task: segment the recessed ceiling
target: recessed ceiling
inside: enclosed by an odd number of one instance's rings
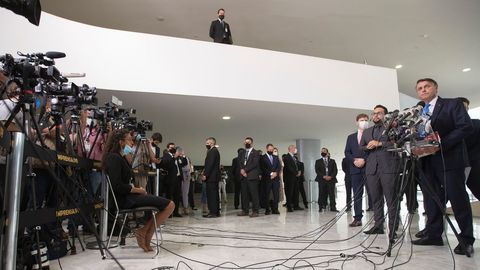
[[[238,148],[243,146],[244,137],[250,136],[254,138],[255,148],[264,150],[267,143],[272,143],[278,147],[281,153],[286,153],[289,144],[295,144],[295,139],[319,139],[322,145],[329,148],[335,158],[342,159],[346,136],[355,130],[355,118],[358,113],[366,111],[348,109],[317,106],[232,99],[151,93],[143,93],[123,91],[99,90],[97,95],[101,104],[111,100],[112,95],[123,101],[123,108],[136,108],[138,120],[149,120],[153,122],[153,131],[160,132],[163,136],[163,147],[169,142],[173,142],[185,149],[192,158],[195,164],[202,164],[205,157],[205,139],[211,136],[215,137],[220,148],[222,164],[229,165]],[[221,118],[227,114],[232,118],[227,121]]]
[[[415,97],[414,84],[417,79],[423,77],[433,77],[439,82],[441,95],[445,97],[467,96],[472,100],[472,107],[480,106],[480,52],[480,32],[477,28],[480,24],[480,1],[474,0],[416,0],[394,1],[375,0],[363,1],[348,0],[344,1],[314,0],[244,0],[240,1],[198,0],[138,0],[134,1],[124,0],[65,0],[61,1],[42,0],[43,10],[68,19],[103,27],[199,40],[209,41],[208,32],[210,21],[215,19],[217,9],[221,7],[226,8],[226,21],[230,23],[235,45],[252,47],[354,62],[393,68],[400,63],[404,66],[397,71],[400,91]],[[466,67],[472,68],[470,72],[461,72]]]

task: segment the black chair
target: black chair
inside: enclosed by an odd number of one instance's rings
[[[148,206],[144,207],[140,207],[129,209],[120,209],[118,205],[116,197],[114,192],[108,175],[106,175],[107,184],[110,191],[112,195],[113,201],[115,205],[115,217],[114,221],[108,240],[106,249],[109,249],[117,221],[120,215],[124,215],[122,222],[121,228],[116,241],[118,243],[123,231],[128,215],[128,214],[133,213],[142,212],[146,212],[150,211],[151,212],[155,228],[156,252],[152,259],[158,256],[160,250],[160,246],[163,242],[163,238],[161,230],[162,229],[157,227],[156,219],[155,218],[155,213],[158,212],[158,208]],[[161,239],[159,244],[159,233]],[[158,232],[157,229],[158,228]]]

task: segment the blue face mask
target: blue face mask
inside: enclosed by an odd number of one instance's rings
[[[126,145],[125,146],[123,150],[124,155],[127,155],[133,153],[133,151],[132,146],[131,148],[128,144]]]

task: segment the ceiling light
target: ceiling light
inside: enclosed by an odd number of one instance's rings
[[[400,64],[399,64],[395,66],[396,69],[400,69],[404,66]]]
[[[467,72],[471,71],[471,68],[465,68],[461,71],[463,72]]]
[[[229,120],[232,118],[229,116],[223,116],[222,119],[225,120]]]

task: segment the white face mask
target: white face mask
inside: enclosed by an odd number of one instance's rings
[[[368,128],[369,126],[369,122],[366,120],[362,120],[358,122],[358,127],[360,130],[364,130]]]

